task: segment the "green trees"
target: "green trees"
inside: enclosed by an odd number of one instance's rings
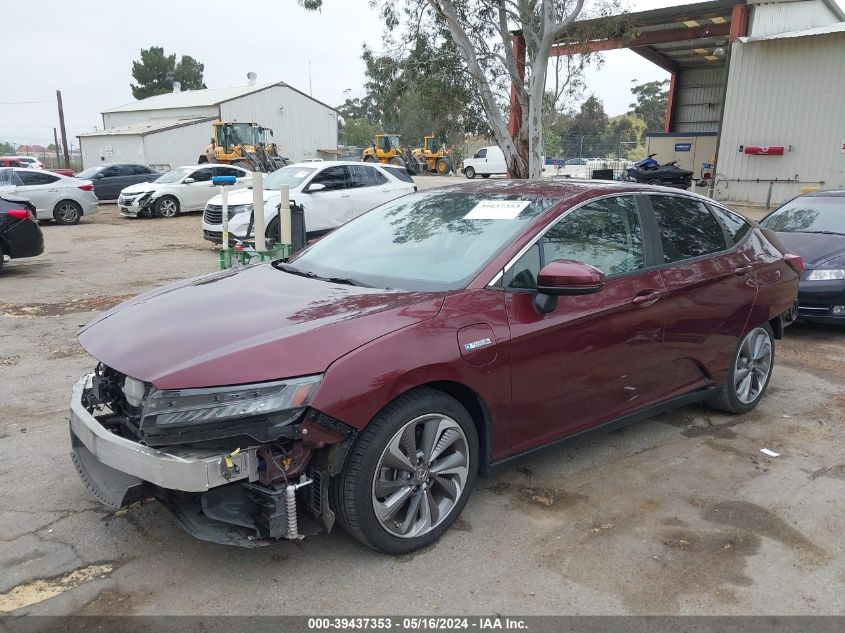
[[[633,86],[631,90],[637,101],[629,106],[645,123],[648,131],[662,131],[665,119],[668,95],[667,90],[668,80],[647,82],[639,85],[636,80],[632,80]]]
[[[173,91],[173,82],[180,82],[182,90],[192,90],[206,88],[203,79],[204,65],[188,55],[183,55],[177,63],[175,54],[165,55],[163,47],[154,46],[140,51],[140,60],[133,61],[132,68],[132,75],[136,83],[130,85],[134,99],[140,99],[167,93]]]

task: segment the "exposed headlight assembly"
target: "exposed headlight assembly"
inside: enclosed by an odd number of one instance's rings
[[[807,278],[808,281],[837,280],[841,280],[845,279],[845,270],[839,269],[817,269],[812,271],[811,271]]]
[[[259,415],[287,416],[292,422],[311,401],[323,375],[316,375],[282,381],[226,387],[213,388],[166,390],[151,389],[143,404],[141,426],[174,427],[224,421],[233,421]]]
[[[228,211],[229,219],[232,219],[235,215],[243,213],[250,213],[253,211],[254,205],[251,203],[247,204],[243,204],[239,205],[229,206]]]

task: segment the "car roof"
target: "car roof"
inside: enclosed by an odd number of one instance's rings
[[[327,161],[298,162],[285,166],[287,167],[301,167],[305,168],[318,169],[336,166],[348,166],[363,165],[389,167],[403,167],[400,165],[384,165],[379,163],[359,161]]]
[[[799,197],[845,197],[845,189],[834,189],[832,190],[822,190],[810,192],[803,194]]]
[[[447,185],[425,190],[427,192],[463,191],[472,193],[483,192],[516,195],[527,195],[565,200],[569,199],[626,193],[653,193],[681,195],[713,203],[714,201],[700,194],[675,188],[620,181],[585,179],[545,179],[539,180],[492,180],[484,182],[467,182],[451,185]]]

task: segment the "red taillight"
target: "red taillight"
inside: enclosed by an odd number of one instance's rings
[[[7,214],[12,217],[21,220],[30,219],[31,217],[30,211],[26,209],[13,209],[8,211],[7,210]]]
[[[793,253],[786,253],[784,257],[786,262],[793,270],[800,275],[804,269],[804,265],[803,260],[801,256]]]
[[[92,184],[84,184],[77,187],[80,189],[84,191],[92,191],[93,189],[94,188]]]

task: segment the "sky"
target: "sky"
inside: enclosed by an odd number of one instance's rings
[[[363,43],[379,51],[383,26],[367,0],[325,0],[321,14],[300,9],[295,0],[252,0],[243,4],[217,0],[149,0],[142,4],[120,0],[89,0],[82,11],[78,3],[62,0],[6,3],[3,10],[4,26],[15,33],[16,62],[4,64],[0,76],[0,140],[23,144],[49,144],[58,122],[55,91],[62,90],[68,136],[75,146],[75,135],[102,127],[100,111],[133,101],[130,89],[132,60],[138,58],[140,49],[155,45],[164,46],[166,53],[187,54],[205,64],[205,82],[208,87],[245,86],[247,72],[257,72],[259,83],[283,81],[331,105],[341,105],[348,89],[350,97],[363,97],[364,65],[360,57]],[[667,78],[669,74],[628,50],[606,52],[604,67],[587,75],[588,92],[601,98],[609,115],[625,113],[631,101],[630,80],[647,81]],[[682,3],[671,0],[628,0],[629,10],[642,10]]]

